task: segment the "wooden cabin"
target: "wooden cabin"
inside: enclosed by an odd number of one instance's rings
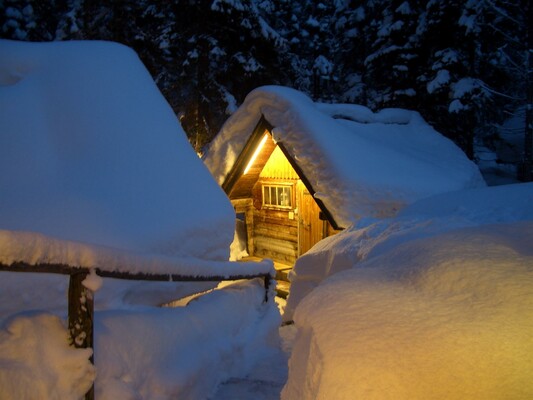
[[[478,169],[453,143],[438,133],[415,112],[407,110],[388,109],[375,113],[363,106],[354,104],[329,104],[313,102],[307,95],[290,88],[277,86],[263,86],[250,92],[242,104],[227,120],[211,143],[204,158],[205,165],[230,199],[243,224],[239,221],[238,237],[242,238],[242,225],[246,225],[248,253],[254,257],[274,259],[277,271],[278,291],[285,271],[294,264],[294,271],[289,275],[292,293],[286,306],[292,310],[302,297],[332,271],[326,258],[323,270],[317,267],[311,257],[300,257],[321,240],[345,228],[362,227],[374,220],[392,217],[407,206],[421,199],[442,193],[485,185]],[[316,248],[315,260],[329,257],[326,243],[323,248]]]
[[[314,197],[315,191],[294,158],[281,142],[277,144],[272,137],[272,125],[262,116],[223,183],[222,187],[232,202],[238,217],[244,221],[246,227],[248,252],[250,256],[272,259],[279,263],[293,265],[298,257],[306,252],[319,241],[341,230],[323,202]]]

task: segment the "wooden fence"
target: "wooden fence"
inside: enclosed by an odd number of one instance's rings
[[[84,267],[75,267],[62,264],[41,264],[31,265],[20,262],[9,265],[0,263],[0,271],[36,273],[48,273],[69,275],[68,304],[68,328],[70,336],[71,345],[77,348],[92,348],[94,353],[93,341],[94,333],[93,325],[94,303],[94,293],[82,284],[92,269]],[[265,293],[264,302],[268,301],[268,295],[272,277],[269,273],[255,274],[247,274],[227,276],[222,275],[216,276],[191,276],[176,274],[154,274],[107,271],[95,267],[96,274],[103,278],[111,278],[129,280],[172,282],[193,282],[230,281],[260,278],[264,280]],[[86,400],[94,400],[94,384],[85,396]],[[89,360],[94,363],[94,357]]]

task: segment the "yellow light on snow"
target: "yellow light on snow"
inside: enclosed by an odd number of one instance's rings
[[[270,134],[266,133],[265,134],[258,146],[254,152],[243,173],[243,175],[247,174],[249,170],[255,161],[267,140],[269,135]]]

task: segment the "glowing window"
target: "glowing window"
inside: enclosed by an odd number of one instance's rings
[[[292,186],[284,185],[263,185],[263,205],[268,206],[284,208],[292,208]]]

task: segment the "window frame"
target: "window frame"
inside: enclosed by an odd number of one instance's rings
[[[261,182],[261,192],[262,206],[266,208],[275,209],[286,210],[290,210],[294,209],[294,184],[290,183],[266,182]],[[277,189],[281,188],[289,190],[289,194],[288,198],[290,203],[289,205],[280,205],[276,200],[276,204],[272,204],[270,200],[267,204],[265,193],[265,188],[269,188],[270,191],[273,188]],[[277,197],[277,191],[276,193],[276,199]]]

